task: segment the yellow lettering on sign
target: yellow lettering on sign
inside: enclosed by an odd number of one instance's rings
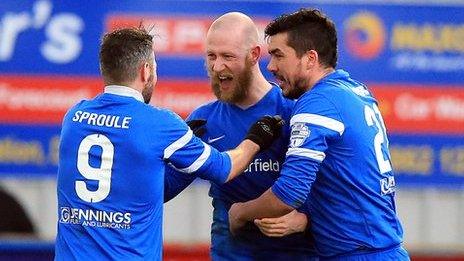
[[[415,28],[417,28],[415,26],[401,25],[394,25],[391,40],[391,46],[393,50],[410,49],[414,49],[416,39],[414,39],[417,33]]]
[[[412,173],[422,175],[432,175],[434,153],[432,147],[424,145],[420,146],[395,146],[391,145],[390,150],[394,171],[398,172],[407,173]]]
[[[44,150],[40,141],[35,140],[29,141],[18,140],[11,138],[0,139],[0,163],[9,164],[28,164],[43,165],[45,162]]]
[[[464,147],[445,147],[440,150],[440,161],[441,171],[453,175],[460,176],[464,176]]]
[[[51,138],[49,142],[49,161],[54,165],[58,165],[59,157],[59,145],[60,137],[61,136],[57,135]]]
[[[434,24],[428,23],[420,25],[416,24],[404,24],[398,23],[393,25],[390,45],[391,45],[392,50],[399,51],[409,50],[410,51],[431,51],[436,53],[449,52],[453,52],[464,53],[464,24]]]

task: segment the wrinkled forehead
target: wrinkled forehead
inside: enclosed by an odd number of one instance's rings
[[[241,50],[246,49],[246,40],[241,30],[234,30],[229,27],[220,27],[222,28],[215,29],[208,32],[206,39],[206,51],[230,50],[240,51]]]

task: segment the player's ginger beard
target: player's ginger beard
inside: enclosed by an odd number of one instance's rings
[[[248,60],[246,60],[244,69],[241,72],[234,74],[228,70],[218,73],[214,72],[208,68],[208,75],[210,79],[212,90],[218,100],[225,102],[234,104],[239,103],[245,100],[248,95],[252,78],[252,66]],[[229,92],[225,92],[221,91],[219,76],[219,74],[228,74],[232,76],[235,83]]]

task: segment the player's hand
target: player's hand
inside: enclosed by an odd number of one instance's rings
[[[205,125],[207,121],[203,119],[193,119],[195,120],[190,120],[185,123],[190,127],[190,128],[195,136],[200,137],[202,137],[206,131]]]
[[[245,139],[249,139],[253,142],[257,144],[260,148],[262,150],[269,148],[272,144],[274,140],[278,138],[281,134],[284,121],[279,115],[272,116],[266,115],[253,124],[250,128]]]
[[[236,235],[241,228],[244,227],[247,222],[247,221],[240,218],[240,214],[241,203],[234,203],[229,210],[229,229],[232,235]]]
[[[261,232],[267,236],[272,237],[281,237],[286,236],[291,234],[305,231],[308,224],[308,219],[306,215],[295,210],[283,216],[275,218],[271,218],[255,219],[254,221],[255,225],[259,228]]]

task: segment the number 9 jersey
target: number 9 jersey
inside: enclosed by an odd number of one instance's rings
[[[186,175],[194,172],[218,183],[224,183],[228,176],[231,166],[230,157],[225,153],[221,153],[195,137],[182,119],[170,111],[153,107],[143,103],[142,95],[133,89],[122,86],[106,86],[104,93],[91,100],[81,102],[68,111],[63,120],[59,152],[59,163],[57,188],[58,200],[58,231],[55,250],[57,260],[162,260],[162,228],[164,172],[166,164],[171,164]]]
[[[304,204],[311,219],[311,228],[314,235],[316,248],[319,254],[326,257],[372,249],[381,249],[398,246],[402,241],[402,227],[396,215],[394,196],[395,184],[388,149],[388,141],[383,121],[376,101],[364,85],[350,78],[347,72],[339,69],[319,81],[297,101],[290,121],[291,135],[289,147],[280,177],[271,189],[275,195],[287,204],[296,208]]]

